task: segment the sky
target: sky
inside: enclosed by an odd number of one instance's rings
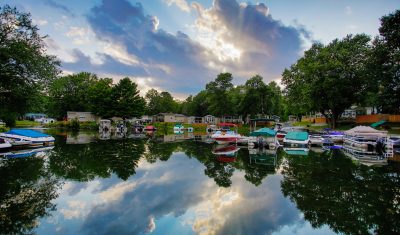
[[[266,83],[273,81],[279,82],[284,69],[297,61],[313,42],[318,41],[326,44],[336,38],[342,38],[349,34],[365,33],[373,37],[377,35],[380,23],[379,18],[400,9],[400,0],[379,0],[374,1],[354,0],[308,0],[304,1],[286,0],[254,1],[218,0],[71,0],[7,0],[0,3],[17,7],[20,11],[30,12],[34,23],[38,26],[42,35],[49,35],[46,39],[47,53],[55,55],[60,58],[63,74],[71,74],[83,71],[95,73],[100,77],[112,77],[115,83],[121,78],[128,77],[138,84],[142,95],[152,88],[169,92],[178,99],[183,99],[191,94],[195,95],[222,72],[232,72],[234,85],[243,84],[248,79],[257,74],[261,75]]]

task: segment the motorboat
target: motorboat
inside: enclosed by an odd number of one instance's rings
[[[6,150],[12,147],[11,143],[6,139],[4,138],[0,138],[0,151],[5,150]]]
[[[250,145],[254,145],[254,147],[273,149],[277,148],[279,145],[279,143],[276,137],[276,131],[269,128],[262,128],[250,133],[250,136],[248,140],[248,144]]]
[[[338,143],[339,143],[343,142],[344,132],[331,130],[332,129],[325,129],[323,134],[322,137],[325,138],[330,138],[333,142]]]
[[[13,129],[9,131],[4,133],[0,133],[0,137],[1,137],[14,140],[25,141],[31,141],[31,144],[29,144],[30,147],[34,147],[45,146],[53,145],[55,141],[55,139],[53,136],[36,131],[28,129]]]
[[[308,147],[310,144],[310,140],[308,132],[292,131],[287,133],[283,141],[284,142],[284,146],[293,147]]]
[[[358,126],[356,127],[344,132],[343,144],[343,148],[354,155],[384,155],[389,156],[393,155],[393,142],[390,141],[387,134],[387,131],[380,131],[368,126]]]
[[[211,137],[219,144],[224,144],[235,143],[242,139],[242,136],[239,134],[233,131],[218,131],[211,135]]]
[[[323,145],[325,141],[325,140],[322,136],[318,135],[310,135],[309,138],[310,138],[310,142],[311,146],[323,146]]]
[[[276,129],[277,131],[276,137],[279,142],[283,142],[283,141],[285,137],[288,132],[304,132],[308,131],[303,127],[293,126],[287,126],[285,127],[281,127],[278,129]]]

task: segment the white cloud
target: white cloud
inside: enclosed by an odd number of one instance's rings
[[[154,216],[150,216],[149,219],[149,220],[146,230],[147,233],[152,233],[155,229],[156,227],[155,220]]]
[[[69,29],[69,31],[65,33],[66,36],[70,38],[73,38],[73,43],[77,45],[87,44],[91,43],[91,35],[93,34],[89,28],[71,26]]]
[[[190,12],[190,8],[189,5],[186,0],[165,0],[165,2],[166,2],[168,6],[170,6],[174,4],[183,11],[188,12]]]
[[[60,209],[60,213],[63,214],[64,218],[67,219],[77,219],[82,218],[87,215],[88,211],[88,208],[85,202],[81,201],[74,200],[72,201],[67,202],[68,206],[68,208],[62,208]]]

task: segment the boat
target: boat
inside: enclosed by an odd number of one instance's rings
[[[325,140],[322,136],[318,135],[310,135],[310,142],[311,146],[324,146],[322,145],[327,142]]]
[[[250,164],[254,164],[270,166],[276,166],[277,162],[277,154],[276,150],[265,149],[253,148],[250,147],[248,148],[249,152],[249,156]]]
[[[275,129],[277,132],[276,136],[278,141],[282,143],[285,137],[288,132],[304,132],[308,131],[306,129],[302,127],[292,126],[288,126],[284,127],[280,127],[277,129],[276,127]]]
[[[228,131],[222,130],[224,131],[218,131],[211,135],[211,138],[215,140],[218,144],[222,144],[237,143],[239,139],[240,140],[244,138],[239,134],[233,131]]]
[[[324,138],[330,138],[333,142],[338,143],[339,143],[343,142],[344,132],[339,131],[335,131],[328,128],[326,128],[322,136]]]
[[[283,141],[284,142],[284,146],[293,147],[308,147],[310,143],[310,139],[308,133],[306,132],[296,131],[292,131],[287,133]]]
[[[3,137],[9,139],[25,141],[31,141],[31,144],[28,145],[31,147],[48,146],[54,144],[55,138],[50,135],[40,132],[28,129],[13,129],[9,131],[4,133],[0,133],[0,137]]]
[[[0,151],[6,150],[12,147],[11,143],[6,139],[4,138],[0,138]]]
[[[257,130],[250,133],[250,137],[248,141],[249,146],[250,145],[254,145],[254,147],[258,147],[261,148],[266,147],[270,149],[274,149],[278,147],[279,143],[276,137],[276,131],[269,128],[262,128]]]
[[[361,155],[365,156],[368,155],[384,155],[387,157],[393,156],[393,144],[388,137],[387,131],[380,131],[368,126],[358,126],[344,132],[345,135],[343,139],[343,148],[348,152],[356,156]]]
[[[6,139],[12,146],[13,147],[26,147],[31,145],[32,143],[32,141],[23,139],[13,139],[9,138],[11,139]]]

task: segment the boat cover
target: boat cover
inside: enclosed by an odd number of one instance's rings
[[[287,139],[291,140],[304,141],[308,139],[308,133],[306,132],[288,132],[285,137]]]
[[[361,135],[362,136],[367,135],[380,136],[384,137],[387,136],[387,132],[385,131],[380,131],[368,126],[358,126],[344,132],[345,134],[355,136]]]
[[[4,133],[9,134],[24,136],[34,138],[46,137],[50,137],[51,136],[37,131],[26,129],[13,129]]]
[[[306,156],[308,155],[308,151],[302,150],[300,150],[296,149],[298,150],[285,149],[284,151],[289,155],[295,155],[302,156]]]
[[[260,129],[255,131],[250,134],[250,136],[274,136],[276,135],[276,131],[269,128],[262,128]]]

